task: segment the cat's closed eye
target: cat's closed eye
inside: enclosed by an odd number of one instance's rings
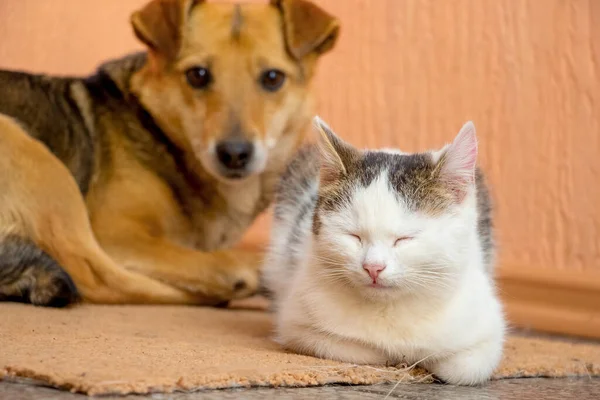
[[[408,241],[414,239],[414,237],[412,236],[402,236],[397,238],[394,244],[394,246],[396,246],[402,242]]]
[[[360,236],[356,234],[350,233],[348,234],[355,239],[361,244],[362,244],[362,240]]]

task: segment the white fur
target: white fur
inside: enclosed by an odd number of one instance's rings
[[[301,353],[353,363],[382,364],[388,362],[418,363],[448,383],[470,385],[478,384],[488,380],[501,359],[505,328],[503,313],[491,276],[486,271],[483,252],[478,236],[475,186],[471,184],[463,201],[441,216],[432,217],[411,211],[390,188],[386,171],[382,172],[367,188],[356,188],[344,208],[335,212],[321,213],[321,229],[317,241],[310,231],[311,217],[303,222],[304,239],[293,249],[289,248],[286,239],[297,220],[292,206],[289,210],[289,218],[280,219],[274,226],[271,249],[265,269],[266,283],[275,293],[276,325],[276,340],[285,347]],[[372,280],[361,265],[365,263],[383,263],[387,267],[380,274],[378,282],[385,287],[371,287]],[[301,261],[293,273],[283,266],[290,252],[302,254]],[[462,173],[464,164],[459,162],[455,167]],[[409,238],[394,244],[399,237]]]

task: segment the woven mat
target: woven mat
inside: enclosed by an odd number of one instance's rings
[[[89,395],[163,392],[258,386],[312,386],[336,383],[363,384],[426,381],[430,379],[423,371],[389,367],[359,366],[318,359],[284,352],[270,338],[272,327],[270,316],[259,299],[256,303],[249,302],[227,309],[163,306],[97,306],[85,305],[66,310],[48,309],[9,303],[0,303],[0,379],[32,378],[35,382]],[[504,360],[493,378],[529,377],[600,376],[600,344],[580,343],[559,340],[511,336],[507,342]]]

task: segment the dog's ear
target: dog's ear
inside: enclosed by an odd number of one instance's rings
[[[278,8],[283,18],[285,39],[288,50],[295,59],[299,60],[311,53],[321,54],[331,50],[334,46],[339,35],[340,25],[339,20],[309,1],[303,0],[271,0],[271,4]]]
[[[136,37],[153,51],[172,59],[177,53],[179,49],[181,37],[181,30],[192,8],[205,0],[153,0],[141,9],[133,13],[130,19]]]

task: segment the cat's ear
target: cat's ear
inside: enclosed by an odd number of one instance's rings
[[[478,149],[478,145],[475,127],[472,121],[465,123],[452,143],[448,145],[443,149],[438,162],[438,177],[454,192],[457,197],[457,201],[461,202],[466,194],[470,186],[474,184]]]
[[[358,157],[358,151],[338,137],[324,121],[316,115],[313,119],[313,127],[318,134],[318,145],[321,163],[320,174],[321,184],[325,185],[334,182],[347,173],[349,165],[354,159]]]

